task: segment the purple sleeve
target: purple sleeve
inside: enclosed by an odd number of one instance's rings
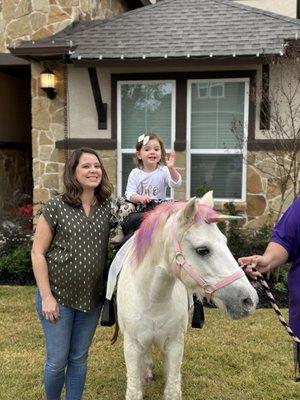
[[[300,243],[300,197],[295,200],[282,216],[281,218],[274,228],[272,236],[270,241],[277,243],[284,247],[288,253],[289,257],[289,261],[292,262],[296,260]]]

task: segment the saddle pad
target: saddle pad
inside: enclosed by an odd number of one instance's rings
[[[113,260],[110,266],[108,276],[107,282],[106,297],[110,301],[116,288],[117,280],[119,274],[122,268],[124,259],[125,259],[126,254],[133,242],[135,235],[131,236],[126,242],[119,250]]]

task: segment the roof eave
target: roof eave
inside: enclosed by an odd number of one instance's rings
[[[34,46],[28,47],[30,46],[9,47],[10,52],[15,56],[23,58],[29,60],[44,60],[49,59],[54,60],[52,59],[59,60],[64,58],[67,56],[71,55],[75,48],[75,46],[58,45],[52,46],[47,45],[43,46],[42,44],[38,46]]]
[[[258,56],[255,54],[243,55],[239,55],[233,56],[232,54],[228,55],[222,55],[210,57],[209,55],[201,56],[184,56],[172,57],[170,56],[166,58],[158,57],[123,58],[117,57],[119,58],[83,58],[85,57],[78,58],[74,56],[71,56],[70,59],[73,63],[79,65],[96,64],[104,66],[107,65],[131,65],[135,64],[144,65],[165,65],[174,64],[174,62],[178,62],[186,64],[189,63],[201,63],[206,62],[210,63],[217,62],[217,63],[224,62],[224,60],[238,63],[247,61],[252,64],[265,62],[269,57],[280,56],[277,54],[263,54],[263,53]]]

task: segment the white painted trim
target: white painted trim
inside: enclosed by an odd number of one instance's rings
[[[247,152],[248,134],[249,118],[248,120],[249,114],[249,107],[250,85],[250,80],[249,78],[245,80],[245,87],[244,108],[244,127],[243,148],[243,157],[242,164],[243,162],[242,179],[242,197],[241,201],[245,202],[246,200],[247,188]]]
[[[118,81],[117,84],[117,196],[121,196],[121,190],[122,178],[121,180],[122,174],[122,163],[121,142],[121,97],[120,92],[121,86],[121,82]]]
[[[243,150],[239,149],[199,149],[201,150],[194,149],[190,149],[190,153],[193,154],[242,154],[243,152]]]
[[[191,79],[187,81],[187,123],[186,127],[187,131],[186,140],[186,196],[188,200],[191,195],[190,191],[191,181],[191,154],[243,154],[242,167],[242,179],[241,198],[236,199],[228,198],[221,199],[219,198],[215,200],[222,202],[228,202],[232,201],[239,202],[246,202],[247,166],[246,160],[247,154],[248,121],[249,111],[249,78],[221,78],[217,79]],[[245,82],[244,97],[244,130],[243,149],[191,149],[191,87],[193,83],[197,83],[200,82]]]
[[[186,199],[190,199],[191,195],[190,191],[191,181],[191,85],[192,81],[188,79],[187,84],[187,99],[186,112],[187,118],[186,139]]]
[[[122,149],[121,144],[122,141],[121,138],[121,88],[122,84],[134,84],[153,83],[151,84],[166,83],[171,84],[172,88],[171,105],[171,136],[170,140],[171,144],[171,148],[166,148],[166,153],[174,150],[175,135],[176,117],[176,80],[154,80],[121,80],[117,82],[117,195],[120,196],[124,195],[121,190],[122,182],[122,154],[136,153],[134,148],[130,149],[126,148]],[[172,198],[175,190],[171,189],[171,196]]]

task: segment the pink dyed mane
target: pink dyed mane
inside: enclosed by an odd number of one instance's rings
[[[157,206],[154,210],[147,212],[144,216],[143,221],[138,231],[134,242],[135,246],[134,257],[137,262],[137,266],[141,262],[148,248],[152,245],[153,239],[159,230],[160,227],[165,224],[168,218],[179,210],[183,208],[186,202],[166,202]],[[198,224],[202,221],[208,222],[211,217],[217,214],[214,210],[207,206],[201,204],[197,204],[197,211],[195,215],[195,223]]]

